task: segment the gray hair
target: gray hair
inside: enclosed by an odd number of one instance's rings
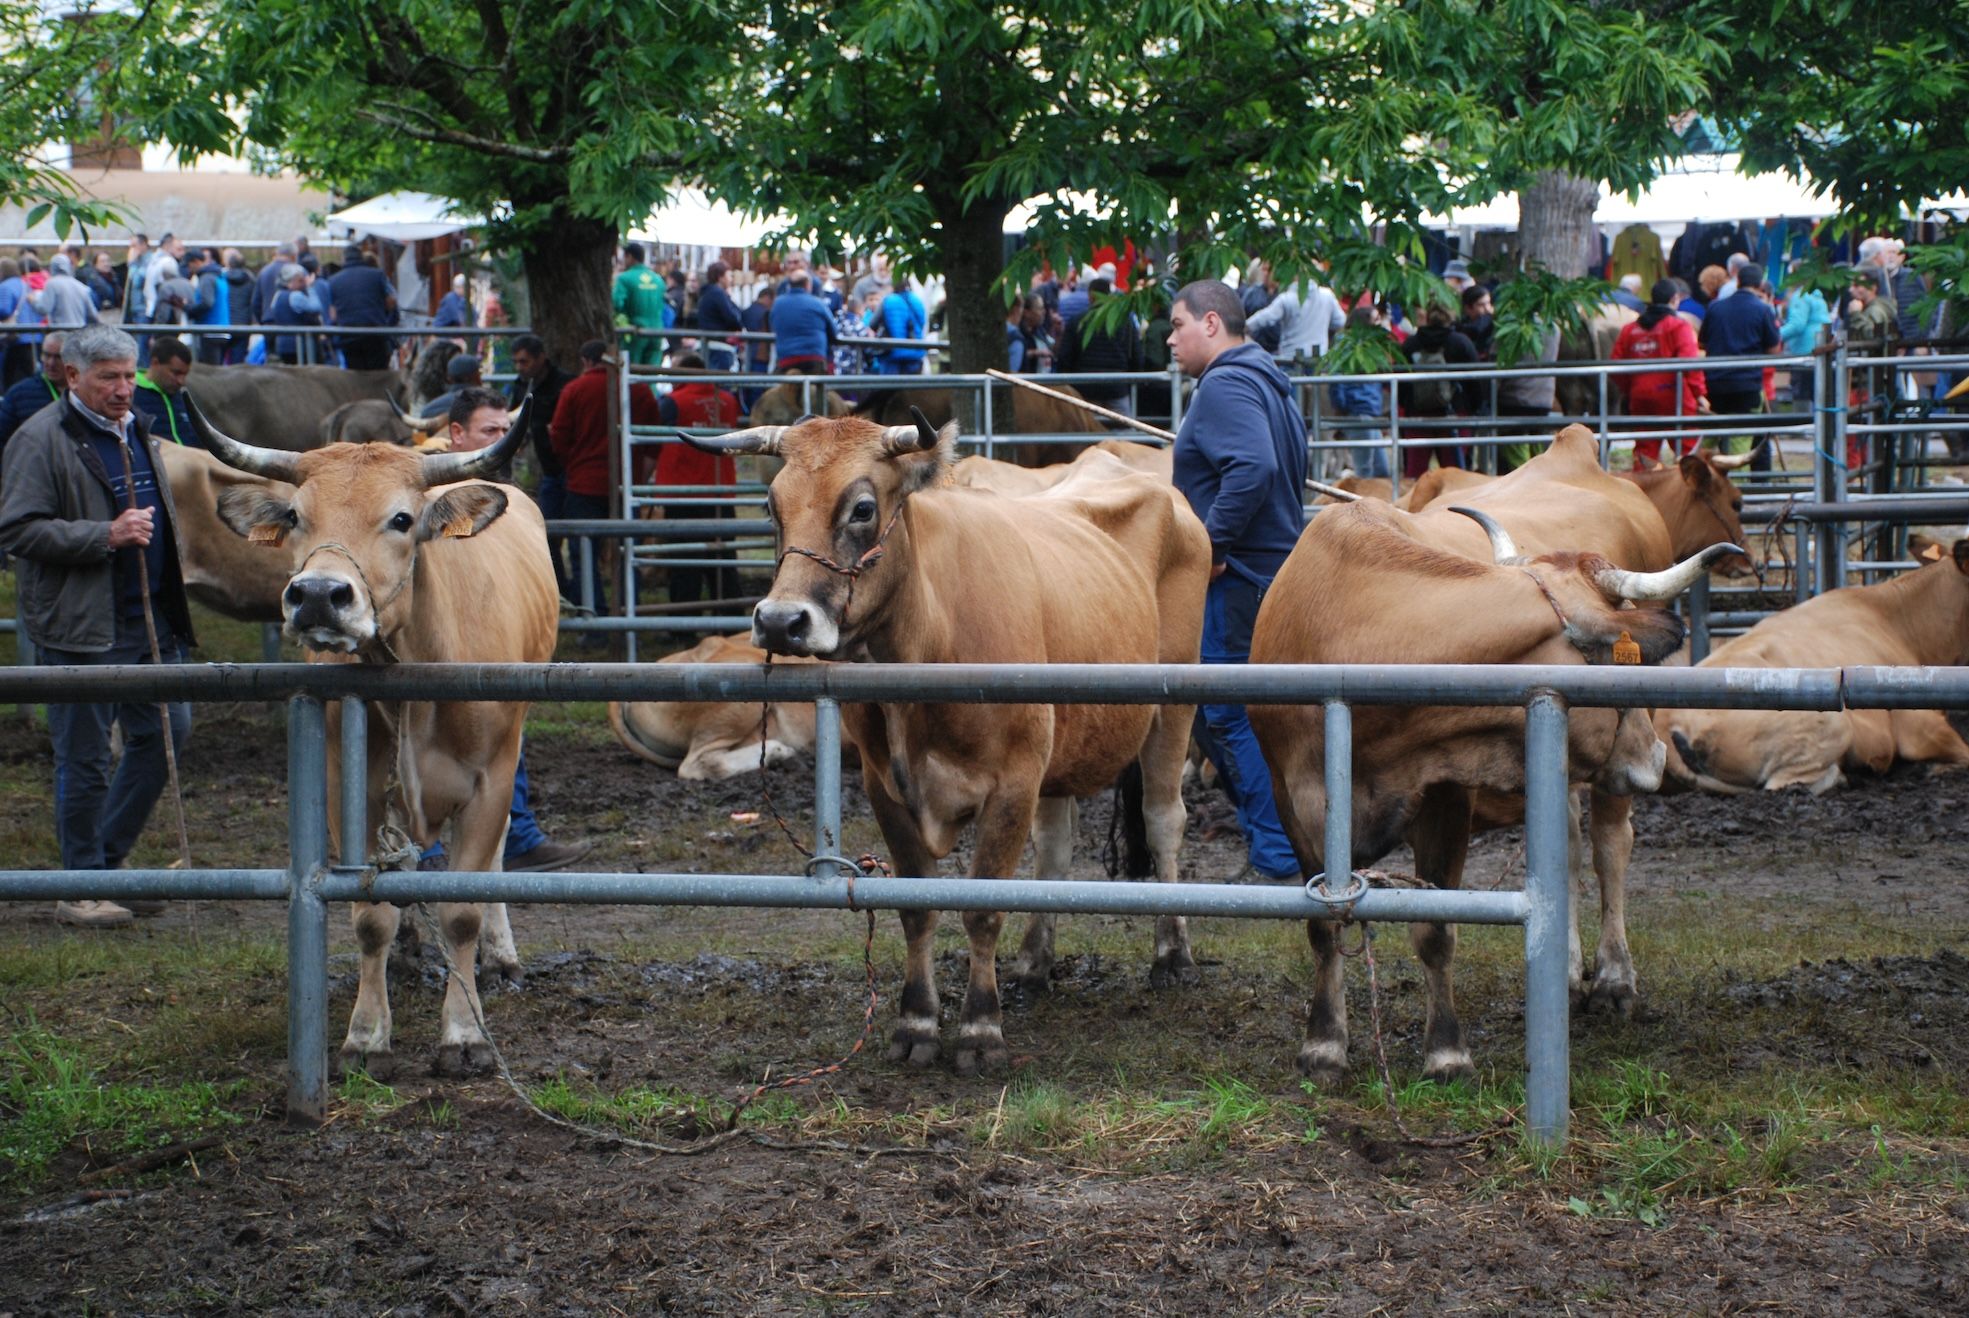
[[[1745,265],[1750,263],[1752,259],[1748,254],[1741,252],[1732,252],[1726,260],[1726,272],[1733,276]]]
[[[62,348],[63,364],[85,372],[95,364],[108,361],[134,361],[137,356],[137,345],[130,335],[111,325],[97,324],[69,331]]]

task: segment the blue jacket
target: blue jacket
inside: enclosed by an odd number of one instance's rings
[[[1287,377],[1262,346],[1248,342],[1221,354],[1203,371],[1174,448],[1174,482],[1206,525],[1216,562],[1232,559],[1249,572],[1268,579],[1277,573],[1303,530],[1304,481],[1307,473],[1306,432]]]
[[[778,359],[801,356],[826,356],[835,337],[835,319],[826,301],[811,294],[791,291],[776,297],[770,312],[769,323],[775,338],[775,352]]]
[[[151,382],[146,374],[140,372],[132,401],[133,408],[143,416],[150,434],[162,444],[175,443],[179,445],[197,448],[205,447],[192,427],[184,391],[169,396]]]
[[[444,295],[432,323],[432,328],[469,327],[470,323],[469,309],[464,296],[451,290]]]
[[[281,287],[273,296],[266,314],[269,323],[282,326],[305,326],[320,325],[322,306],[317,294],[310,290],[296,291]],[[285,357],[299,357],[298,336],[289,334],[275,335],[273,349],[276,354]]]
[[[0,447],[4,446],[6,442],[27,419],[59,399],[59,388],[50,382],[44,374],[38,373],[17,382],[0,397]]]
[[[364,264],[346,267],[328,281],[327,302],[333,324],[354,327],[379,327],[397,324],[397,315],[387,301],[395,295],[393,285],[380,269]]]
[[[1699,333],[1699,342],[1709,357],[1753,356],[1767,353],[1781,343],[1772,309],[1754,291],[1740,290],[1728,297],[1711,302]],[[1742,393],[1762,389],[1762,366],[1710,368],[1705,372],[1710,393]]]
[[[881,302],[882,336],[897,339],[921,339],[927,328],[927,313],[920,298],[913,290],[896,290],[887,295]],[[925,355],[925,348],[889,348],[885,354],[887,360],[896,363],[921,362]]]
[[[707,285],[701,288],[698,299],[697,326],[708,333],[733,332],[743,329],[740,313],[725,289],[718,285]]]
[[[1385,398],[1382,382],[1367,380],[1350,380],[1333,384],[1330,388],[1330,399],[1336,411],[1343,415],[1355,417],[1373,417],[1382,415]]]
[[[1779,330],[1786,354],[1808,354],[1816,345],[1819,331],[1831,323],[1831,315],[1824,296],[1816,291],[1806,290],[1793,293],[1788,302],[1786,319]]]

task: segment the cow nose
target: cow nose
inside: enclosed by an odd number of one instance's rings
[[[342,612],[352,607],[355,601],[355,593],[351,584],[339,578],[322,576],[294,578],[285,589],[283,600],[296,627],[333,624]]]
[[[774,653],[805,655],[811,653],[811,636],[813,629],[812,609],[804,603],[766,600],[755,606],[753,618],[753,644]]]

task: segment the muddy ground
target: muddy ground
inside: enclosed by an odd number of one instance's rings
[[[184,1055],[151,1068],[243,1080],[238,1123],[189,1164],[107,1182],[119,1196],[82,1200],[84,1173],[114,1158],[75,1147],[32,1194],[0,1207],[0,1314],[113,1313],[1298,1313],[1969,1312],[1969,1205],[1959,1129],[1944,1125],[1927,1147],[1932,1173],[1909,1180],[1864,1174],[1865,1139],[1815,1145],[1783,1186],[1667,1185],[1661,1212],[1603,1212],[1605,1163],[1532,1160],[1509,1136],[1447,1151],[1403,1142],[1373,1092],[1365,975],[1349,967],[1360,1091],[1327,1099],[1302,1092],[1292,1071],[1306,972],[1303,937],[1291,929],[1198,922],[1203,986],[1159,995],[1146,987],[1147,921],[1067,920],[1052,992],[1007,1012],[1014,1075],[970,1082],[881,1060],[901,946],[885,914],[875,944],[878,1038],[841,1070],[772,1100],[775,1119],[718,1143],[701,1113],[657,1112],[642,1131],[696,1155],[631,1149],[553,1126],[525,1110],[497,1078],[442,1082],[423,1073],[439,1004],[429,961],[403,957],[394,997],[404,1071],[387,1106],[342,1093],[326,1128],[298,1133],[281,1125],[284,984],[277,972],[199,988]],[[1645,1002],[1633,1021],[1576,1020],[1574,1050],[1582,1073],[1641,1059],[1695,1085],[1816,1068],[1892,1089],[1910,1074],[1954,1089],[1969,1070],[1968,778],[1912,769],[1826,797],[1668,798],[1640,802],[1629,908]],[[529,972],[524,990],[488,994],[488,1019],[522,1083],[736,1098],[759,1080],[832,1062],[856,1041],[866,1000],[858,915],[647,908],[517,908],[512,916]],[[592,717],[569,713],[529,734],[536,807],[556,837],[594,842],[595,869],[780,870],[788,856],[770,827],[731,819],[762,806],[757,781],[683,785],[615,748]],[[199,863],[282,864],[284,751],[273,714],[243,705],[204,712],[187,763],[191,828]],[[1081,1136],[1033,1129],[1034,1094],[1192,1096],[1230,1076],[1273,1106],[1243,1134],[1170,1136],[1158,1107]],[[1510,932],[1465,930],[1459,1003],[1487,1083],[1508,1088],[1522,1068],[1521,965]],[[281,927],[275,905],[200,903],[113,935],[60,931],[43,905],[0,907],[0,948],[90,937],[198,948],[265,941]],[[171,1010],[141,984],[110,972],[74,976],[58,991],[8,990],[8,1016],[84,1037],[153,1038]],[[0,726],[0,843],[27,866],[51,864],[44,735],[11,719]],[[1379,939],[1388,1046],[1401,1086],[1417,1073],[1421,983],[1399,930]],[[1243,851],[1221,801],[1194,790],[1185,870],[1205,880],[1235,876]],[[1481,840],[1468,865],[1472,887],[1518,883],[1523,840],[1508,831]],[[331,1037],[349,1011],[355,966],[345,916],[335,913]],[[1084,809],[1075,872],[1096,878],[1109,806]],[[939,947],[949,1041],[964,945],[948,919]],[[1873,930],[1892,951],[1815,956],[1821,938]],[[776,772],[781,807],[806,828],[805,766]],[[876,845],[857,791],[849,791],[850,848]],[[161,826],[138,861],[169,857]]]

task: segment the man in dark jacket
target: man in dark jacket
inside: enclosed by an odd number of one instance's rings
[[[398,308],[394,286],[382,271],[369,263],[361,249],[351,244],[345,254],[345,266],[329,281],[327,304],[329,322],[345,328],[374,328],[398,324]],[[349,370],[387,370],[393,345],[390,336],[367,334],[338,336],[335,342]]]
[[[40,348],[41,373],[22,379],[0,396],[0,451],[22,425],[34,415],[60,399],[66,383],[61,354],[64,336],[60,331],[44,335]]]
[[[1469,337],[1451,327],[1454,313],[1448,301],[1432,301],[1424,308],[1424,322],[1401,346],[1411,366],[1418,371],[1437,372],[1449,366],[1474,365],[1479,356]],[[1471,414],[1475,409],[1464,385],[1453,380],[1400,381],[1397,399],[1404,415],[1432,419]],[[1426,471],[1432,456],[1444,467],[1469,467],[1467,449],[1456,444],[1402,449],[1403,477],[1410,480]],[[1453,432],[1444,426],[1431,426],[1418,435],[1450,438]]]
[[[0,546],[15,557],[24,629],[47,665],[134,664],[151,661],[145,614],[154,622],[160,659],[177,663],[192,635],[176,544],[177,520],[156,444],[131,409],[137,371],[135,342],[119,329],[99,324],[68,334],[62,355],[69,394],[25,423],[7,446],[0,478]],[[55,759],[55,824],[64,869],[102,869],[118,867],[135,844],[165,782],[164,722],[154,701],[49,704],[48,718]],[[134,911],[162,905],[79,901],[57,903],[57,919],[87,928],[128,924]],[[113,782],[109,776],[111,728],[122,729],[124,755]],[[188,706],[171,709],[170,736],[180,743],[189,727]]]
[[[1054,365],[1057,372],[1141,372],[1144,356],[1141,340],[1131,317],[1125,315],[1112,328],[1095,328],[1095,321],[1103,319],[1095,314],[1108,299],[1111,287],[1107,279],[1097,278],[1089,283],[1089,313],[1070,324],[1058,347]],[[1085,399],[1126,415],[1133,415],[1131,388],[1126,382],[1086,382],[1073,385]]]
[[[1707,357],[1718,358],[1771,355],[1781,351],[1781,340],[1773,311],[1763,291],[1765,270],[1753,262],[1739,268],[1736,292],[1711,302],[1697,337]],[[1712,413],[1727,427],[1730,418],[1765,413],[1762,366],[1711,367],[1705,371]],[[1769,446],[1747,436],[1723,442],[1732,453],[1757,445],[1751,466],[1753,470],[1769,470]]]
[[[563,469],[553,450],[549,432],[561,391],[575,377],[551,361],[543,340],[531,333],[513,339],[512,358],[516,376],[508,391],[509,404],[516,408],[529,396],[535,400],[528,422],[530,440],[541,472],[534,498],[543,516],[550,521],[565,517],[566,487]],[[548,546],[561,596],[571,598],[572,585],[565,560],[562,538],[549,536]]]
[[[1174,446],[1174,480],[1209,533],[1214,561],[1205,606],[1201,659],[1205,664],[1247,663],[1253,626],[1266,591],[1303,530],[1303,498],[1308,459],[1305,429],[1288,379],[1267,351],[1244,338],[1245,317],[1239,295],[1222,281],[1202,280],[1183,287],[1172,306],[1169,345],[1176,364],[1199,382]],[[1266,878],[1300,878],[1300,867],[1279,820],[1266,765],[1242,705],[1203,705],[1195,734],[1216,767],[1247,839],[1251,867]]]
[[[192,369],[192,355],[187,345],[178,339],[159,337],[152,342],[150,364],[137,374],[133,410],[143,418],[147,431],[160,442],[203,447],[191,423],[185,393],[185,383]]]

